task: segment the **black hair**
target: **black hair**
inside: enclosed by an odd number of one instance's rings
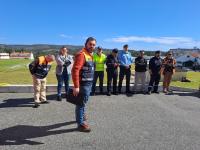
[[[158,54],[162,53],[158,50],[159,51],[155,51],[155,54]]]
[[[123,47],[123,48],[128,47],[128,44],[125,44]]]
[[[66,46],[62,46],[61,49],[68,48]]]
[[[118,53],[118,49],[116,48],[111,51],[114,53]]]
[[[89,41],[96,41],[96,39],[92,37],[90,37],[86,39],[85,46],[86,46]]]

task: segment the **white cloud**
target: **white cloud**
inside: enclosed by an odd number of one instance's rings
[[[60,34],[59,36],[63,38],[71,38],[73,37],[65,34]]]
[[[200,44],[200,41],[194,40],[193,38],[187,37],[150,37],[134,36],[122,36],[120,37],[112,38],[104,40],[104,41],[108,42],[123,43],[140,42],[148,43],[152,43],[173,46],[185,46],[189,47],[194,46],[198,46],[199,48]]]

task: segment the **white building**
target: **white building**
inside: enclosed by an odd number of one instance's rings
[[[10,58],[15,59],[24,59],[22,58],[26,59],[30,59],[33,60],[34,59],[33,54],[32,52],[29,53],[25,52],[27,53],[21,52],[14,52],[10,54]]]
[[[195,64],[196,65],[200,65],[200,54],[196,53],[191,53],[193,54],[186,54],[176,58],[177,66],[183,66],[183,68],[186,64],[191,65]],[[187,67],[189,67],[188,65]]]
[[[9,53],[0,53],[0,59],[10,59]]]

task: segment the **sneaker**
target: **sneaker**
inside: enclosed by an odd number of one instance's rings
[[[105,93],[102,91],[101,90],[99,94],[102,95]]]
[[[91,130],[89,126],[90,125],[84,124],[78,126],[78,131],[83,132],[91,132]]]
[[[116,92],[111,93],[114,95],[118,95],[118,93]]]
[[[36,104],[32,107],[34,108],[38,108],[40,106],[39,103],[34,103]]]
[[[163,90],[163,93],[167,94],[169,92],[167,90]]]
[[[41,101],[41,104],[49,104],[49,102],[47,101]]]
[[[57,101],[62,101],[62,97],[61,96],[57,96]]]
[[[153,93],[158,94],[160,93],[157,91],[153,91]]]
[[[107,96],[111,96],[111,93],[109,92],[108,91]]]
[[[151,95],[151,91],[148,91],[147,94],[150,95]]]
[[[131,94],[132,93],[129,89],[128,91],[127,89],[126,94]]]

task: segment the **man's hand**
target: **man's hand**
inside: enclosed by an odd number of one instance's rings
[[[118,67],[119,65],[120,64],[116,63],[115,62],[114,67]]]
[[[73,88],[73,95],[76,96],[79,94],[80,89],[78,88]]]
[[[176,74],[175,73],[175,69],[173,69],[172,75]]]
[[[126,66],[126,69],[129,69],[130,67],[131,66]]]

